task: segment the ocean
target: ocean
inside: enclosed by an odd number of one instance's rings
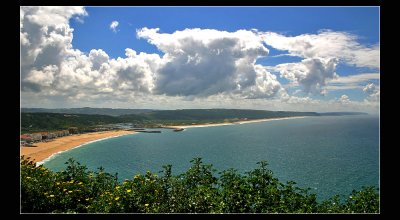
[[[218,172],[232,167],[242,173],[249,171],[257,167],[257,162],[265,160],[276,177],[282,182],[291,180],[296,182],[298,187],[311,188],[310,193],[316,193],[319,200],[326,199],[336,194],[347,195],[354,189],[358,190],[363,186],[379,186],[379,116],[360,115],[356,116],[335,116],[313,117],[222,126],[193,128],[189,128],[181,132],[174,132],[169,129],[161,129],[163,133],[141,133],[112,138],[91,143],[57,155],[43,165],[55,171],[65,170],[67,158],[73,158],[93,171],[101,166],[111,173],[118,173],[119,180],[130,179],[136,174],[140,173],[144,174],[147,170],[158,173],[163,165],[171,164],[173,174],[179,174],[187,170],[190,166],[190,160],[196,157],[202,157],[205,164],[212,164]]]

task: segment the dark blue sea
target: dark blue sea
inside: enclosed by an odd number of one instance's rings
[[[140,133],[108,139],[88,144],[60,154],[44,164],[48,168],[58,171],[66,168],[65,162],[71,157],[93,170],[101,166],[111,173],[117,172],[120,180],[131,179],[135,174],[144,173],[148,170],[155,172],[162,170],[162,165],[171,164],[173,173],[179,174],[187,170],[190,166],[189,161],[195,157],[202,157],[205,163],[212,164],[214,168],[220,171],[230,168],[234,168],[243,173],[257,167],[256,162],[265,160],[269,163],[269,167],[280,181],[294,180],[299,187],[311,188],[311,192],[317,194],[318,199],[326,199],[336,194],[347,195],[354,189],[359,189],[364,185],[379,187],[379,116],[335,116],[311,117],[234,125],[210,127],[190,128],[178,133],[167,129],[162,129],[162,133]]]

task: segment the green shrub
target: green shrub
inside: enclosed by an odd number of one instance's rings
[[[308,189],[304,189],[297,187],[295,182],[281,183],[267,167],[268,163],[264,161],[257,163],[259,167],[242,175],[233,169],[222,171],[219,178],[214,176],[215,171],[211,165],[203,164],[201,158],[195,158],[191,161],[192,165],[186,172],[176,176],[172,175],[172,165],[163,166],[160,177],[149,171],[144,174],[135,175],[132,179],[127,179],[120,183],[117,174],[113,175],[106,172],[101,167],[96,171],[88,171],[86,167],[70,158],[66,163],[68,168],[60,172],[53,172],[42,166],[38,166],[27,158],[21,157],[21,212],[26,213],[379,213],[379,198],[378,189],[371,187],[364,187],[359,191],[353,191],[343,203],[338,195],[337,195],[318,204],[315,194],[310,194]]]

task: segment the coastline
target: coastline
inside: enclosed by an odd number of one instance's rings
[[[20,147],[20,156],[24,155],[25,157],[29,157],[36,162],[37,166],[38,166],[50,160],[60,153],[76,148],[83,146],[87,144],[111,138],[130,134],[134,134],[138,132],[133,131],[121,130],[116,131],[109,131],[95,132],[82,134],[63,137],[57,138],[48,142],[41,142],[33,144],[36,147],[28,147],[24,146]],[[265,119],[245,120],[236,122],[208,124],[187,125],[177,126],[168,126],[164,128],[179,129],[183,129],[201,127],[205,127],[222,126],[244,124],[270,121],[279,120],[296,119],[300,118],[304,118],[307,116],[297,116],[293,117],[271,118]]]
[[[192,128],[199,127],[205,127],[222,126],[231,125],[244,124],[251,123],[264,122],[268,121],[281,120],[293,119],[304,118],[308,116],[295,116],[293,117],[288,117],[274,118],[260,119],[250,120],[246,120],[235,122],[224,123],[206,124],[187,125],[177,126],[167,126],[167,128],[180,129]]]
[[[20,156],[24,155],[25,157],[29,157],[36,162],[37,165],[43,164],[45,162],[51,159],[58,154],[75,148],[80,147],[86,144],[111,138],[130,134],[134,134],[137,132],[122,130],[116,131],[107,131],[88,133],[76,135],[68,136],[57,138],[49,142],[40,142],[33,145],[37,147],[26,147],[24,146],[20,147]]]

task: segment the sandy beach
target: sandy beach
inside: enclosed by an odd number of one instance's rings
[[[44,160],[49,158],[56,154],[82,145],[86,143],[91,142],[102,139],[136,133],[137,132],[131,131],[120,130],[118,131],[109,131],[97,132],[75,135],[57,138],[48,142],[41,142],[32,144],[36,147],[25,147],[27,146],[20,147],[20,156],[25,155],[25,157],[29,157],[33,160],[38,164],[42,164]],[[266,119],[248,120],[231,123],[200,124],[196,125],[172,126],[168,126],[168,128],[181,129],[179,128],[187,129],[185,128],[202,127],[221,126],[252,123],[269,121],[280,120],[292,119],[301,118],[305,118],[305,116],[300,116],[298,117],[294,117],[272,118]]]
[[[20,147],[20,156],[25,155],[25,157],[29,157],[36,162],[40,162],[48,158],[57,153],[71,149],[86,143],[102,139],[119,136],[136,133],[132,131],[118,130],[120,131],[109,131],[97,132],[82,134],[63,137],[57,138],[48,142],[41,142],[32,144],[36,147]]]
[[[218,126],[233,125],[240,124],[253,123],[269,121],[280,120],[293,119],[300,118],[304,118],[307,116],[297,116],[295,117],[291,117],[273,118],[263,119],[249,120],[241,121],[230,123],[224,123],[206,124],[191,125],[173,126],[168,126],[169,128],[173,128],[177,129],[184,128],[182,129],[197,127],[207,127]]]

